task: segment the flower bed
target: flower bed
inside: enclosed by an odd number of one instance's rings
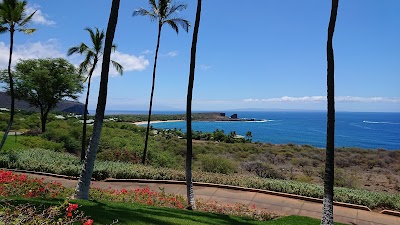
[[[78,157],[68,154],[39,149],[29,149],[31,150],[22,151],[0,155],[0,167],[14,168],[44,172],[48,172],[72,176],[79,176],[81,169],[80,161]],[[323,187],[318,185],[286,180],[279,180],[263,178],[249,175],[226,175],[213,173],[199,172],[193,172],[193,181],[210,183],[231,185],[252,188],[281,192],[317,198],[323,198]],[[165,180],[185,180],[185,172],[183,171],[165,168],[156,168],[135,164],[117,162],[101,161],[96,161],[93,176],[95,179],[116,178],[146,179]],[[379,208],[395,210],[400,210],[400,194],[392,194],[345,188],[335,188],[335,201],[364,205],[372,209]]]

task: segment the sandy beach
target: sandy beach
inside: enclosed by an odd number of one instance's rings
[[[173,122],[183,122],[186,120],[168,120],[162,121],[158,120],[156,121],[150,121],[151,124],[158,123]],[[142,121],[140,122],[135,122],[132,124],[139,125],[146,125],[147,123],[147,121]]]

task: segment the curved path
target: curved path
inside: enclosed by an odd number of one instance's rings
[[[283,215],[297,215],[310,217],[320,219],[322,214],[322,204],[309,201],[296,199],[274,195],[263,193],[240,190],[234,190],[216,186],[212,187],[199,186],[194,183],[194,189],[195,197],[203,199],[205,201],[216,201],[223,204],[231,204],[240,203],[254,205],[258,208],[266,209],[267,211]],[[342,223],[356,225],[400,225],[400,217],[382,214],[361,209],[352,208],[341,206],[334,206],[334,221]],[[142,182],[106,180],[107,181],[94,181],[92,187],[107,189],[107,188],[132,190],[138,188],[148,187],[156,191],[162,188],[169,193],[181,194],[186,196],[186,186],[178,181],[176,184],[171,183],[153,182],[150,181]],[[42,178],[46,181],[56,181],[60,183],[65,187],[72,188],[76,186],[77,180],[68,179],[61,176],[57,177],[25,173],[29,176]]]

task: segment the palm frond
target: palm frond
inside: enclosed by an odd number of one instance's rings
[[[0,26],[0,34],[4,33],[8,31],[8,28],[3,26]]]
[[[152,21],[156,20],[157,19],[157,15],[143,8],[139,8],[141,9],[138,9],[134,11],[132,16],[149,16]]]
[[[183,10],[187,8],[187,5],[185,4],[177,4],[179,5],[174,5],[170,7],[166,15],[166,18],[170,17],[173,14]]]
[[[190,26],[190,22],[188,20],[180,18],[173,18],[163,21],[163,23],[167,23],[169,25],[175,30],[178,35],[179,32],[178,25],[182,27],[187,33],[188,31]]]
[[[34,33],[37,29],[32,29],[21,28],[17,29],[17,30],[26,34],[30,34]]]
[[[32,20],[32,18],[37,11],[36,9],[32,14],[27,17],[25,17],[20,23],[19,21],[19,26],[24,26]]]
[[[114,44],[112,46],[112,51],[115,52],[117,48],[117,46],[118,45]]]
[[[117,62],[113,60],[111,60],[111,62],[113,66],[121,76],[123,74],[123,70],[124,70],[123,66]]]
[[[153,9],[157,9],[158,8],[155,0],[149,0],[149,3]]]

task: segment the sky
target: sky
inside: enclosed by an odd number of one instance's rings
[[[291,110],[326,110],[326,42],[331,0],[262,0],[240,1],[204,0],[198,43],[193,105],[193,109],[199,111],[216,111],[240,109]],[[400,0],[352,0],[340,2],[334,39],[336,111],[384,112],[400,112]],[[111,4],[111,0],[28,0],[27,12],[37,11],[30,26],[38,29],[33,35],[26,35],[18,32],[15,36],[14,63],[21,59],[55,57],[67,58],[74,65],[78,65],[84,58],[77,55],[66,57],[66,51],[82,42],[90,44],[86,27],[106,29]],[[132,17],[132,12],[140,7],[149,9],[148,0],[122,0],[114,42],[118,47],[112,58],[124,66],[125,72],[121,77],[112,69],[110,74],[107,110],[147,110],[148,106],[157,35],[157,23],[143,16]],[[190,51],[193,28],[187,34],[182,28],[178,35],[167,24],[162,28],[154,101],[154,110],[185,110],[190,58]],[[9,35],[3,33],[0,37],[0,69],[6,69],[8,59]],[[188,7],[175,16],[188,19],[194,25],[197,0],[180,0],[179,3],[186,3]],[[96,109],[100,69],[100,65],[93,77],[89,109]],[[83,103],[85,94],[81,93],[79,100]]]

